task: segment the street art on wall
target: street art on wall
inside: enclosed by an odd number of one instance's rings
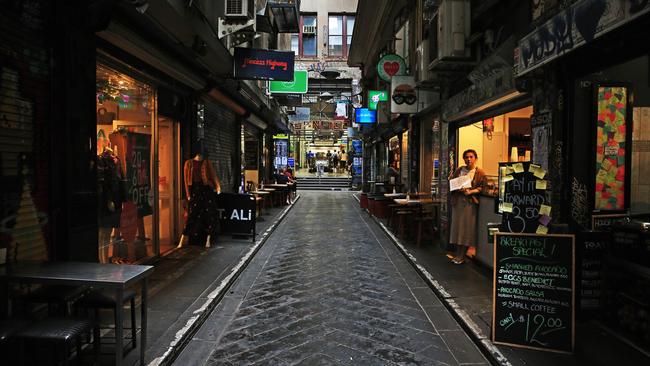
[[[599,86],[597,90],[597,135],[596,158],[595,201],[594,209],[599,210],[625,210],[626,158],[626,140],[627,134],[626,130],[627,108],[627,88],[621,87]]]
[[[520,76],[550,61],[587,43],[607,32],[650,11],[649,1],[629,0],[624,1],[616,0],[578,0],[569,7],[563,10],[538,27],[532,32],[521,38],[519,42],[519,52],[516,56],[515,75]],[[532,8],[534,14],[536,7]]]

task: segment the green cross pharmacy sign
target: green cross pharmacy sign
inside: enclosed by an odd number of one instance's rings
[[[294,94],[299,93],[306,93],[308,88],[308,72],[305,70],[295,70],[294,75],[293,81],[270,81],[269,92],[272,93],[290,93]]]

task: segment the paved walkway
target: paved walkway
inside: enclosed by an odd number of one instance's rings
[[[286,365],[293,364],[316,365],[344,364],[355,365],[488,365],[487,361],[433,293],[375,223],[356,209],[357,203],[348,192],[305,192],[287,217],[260,250],[240,277],[177,359],[175,365],[226,365],[251,364]]]

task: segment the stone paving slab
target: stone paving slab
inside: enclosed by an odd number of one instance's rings
[[[488,364],[486,360],[457,324],[415,271],[384,235],[376,235],[380,230],[360,214],[350,194],[341,192],[303,192],[300,200],[256,255],[226,295],[176,361],[177,365],[397,365],[439,365]]]

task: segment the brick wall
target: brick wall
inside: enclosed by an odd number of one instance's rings
[[[204,146],[209,155],[209,159],[214,163],[215,169],[220,180],[223,192],[237,192],[240,182],[239,144],[240,134],[240,125],[234,113],[228,110],[216,102],[207,100],[205,106]]]

